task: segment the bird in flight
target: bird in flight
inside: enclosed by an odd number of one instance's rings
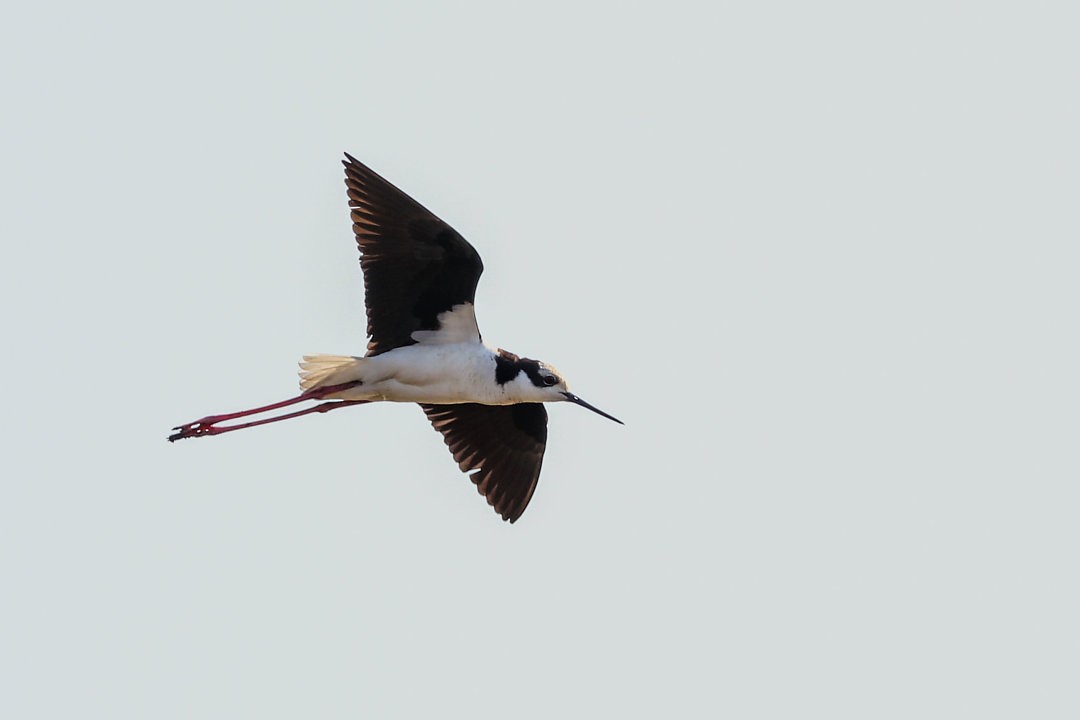
[[[307,355],[300,364],[300,396],[235,413],[212,415],[175,427],[168,441],[210,436],[339,408],[382,401],[418,403],[443,438],[462,471],[469,472],[480,493],[503,519],[514,523],[527,507],[539,478],[547,436],[546,402],[572,402],[621,424],[619,420],[572,394],[564,377],[553,366],[492,347],[482,342],[474,311],[475,289],[484,267],[477,252],[458,232],[368,167],[346,153],[344,164],[351,217],[364,277],[368,343],[365,356]],[[276,410],[307,401],[319,403],[305,409],[228,426],[220,423]]]

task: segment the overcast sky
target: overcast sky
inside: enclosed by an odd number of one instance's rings
[[[105,3],[19,4],[0,25],[4,109],[0,145],[0,305],[5,337],[0,516],[0,716],[12,718],[393,718],[397,717],[1074,718],[1080,714],[1078,531],[1080,102],[1074,2],[456,3],[181,3]],[[364,352],[363,292],[339,162],[346,150],[400,186],[470,239],[486,262],[477,297],[479,325],[489,343],[558,365],[579,395],[627,422],[624,428],[569,404],[552,407],[545,469],[528,512],[511,527],[487,507],[415,405],[371,405],[207,440],[165,443],[171,425],[292,396],[301,354]]]

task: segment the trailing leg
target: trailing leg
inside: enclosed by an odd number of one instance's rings
[[[215,427],[218,423],[271,411],[309,400],[320,400],[335,393],[360,385],[358,380],[337,385],[325,386],[306,391],[295,397],[278,402],[238,412],[207,416],[196,421],[172,428],[178,431],[167,438],[171,442],[186,438],[213,435],[300,416],[316,412],[326,412],[334,408],[366,403],[371,401],[356,400],[350,401],[332,401],[308,409],[258,421],[224,427]]]

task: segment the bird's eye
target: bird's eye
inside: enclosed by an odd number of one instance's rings
[[[555,376],[549,375],[543,377],[543,382],[545,386],[552,386],[557,384],[558,380]]]

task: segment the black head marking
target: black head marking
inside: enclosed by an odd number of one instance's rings
[[[496,382],[502,385],[514,379],[523,371],[535,387],[547,387],[554,383],[544,381],[545,375],[551,377],[550,373],[541,373],[541,365],[539,361],[527,358],[522,358],[510,352],[499,348],[496,359]]]
[[[496,371],[495,376],[496,382],[500,385],[506,384],[515,378],[521,370],[517,364],[521,359],[514,354],[498,348],[496,359]]]

